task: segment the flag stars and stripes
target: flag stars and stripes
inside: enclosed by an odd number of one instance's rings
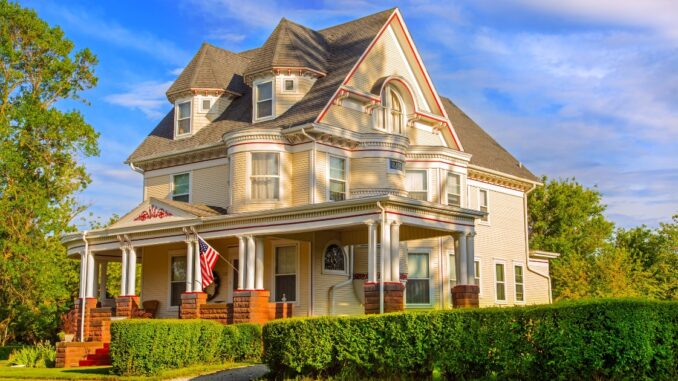
[[[202,287],[205,288],[211,284],[214,280],[213,272],[212,271],[216,264],[218,257],[221,255],[200,237],[198,235],[199,252],[201,265],[202,283]]]

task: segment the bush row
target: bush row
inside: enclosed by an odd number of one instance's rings
[[[111,338],[110,351],[114,373],[122,375],[153,375],[163,370],[184,367],[199,364],[208,364],[231,361],[255,361],[260,359],[262,347],[261,342],[261,326],[252,324],[223,325],[212,321],[202,320],[186,320],[168,319],[164,320],[128,319],[111,323]]]
[[[281,320],[269,323],[263,327],[264,360],[278,377],[299,375],[314,377],[421,379],[436,374],[453,379],[499,378],[504,379],[678,379],[678,303],[631,300],[603,300],[520,308],[494,308],[377,315],[358,317],[334,317]]]

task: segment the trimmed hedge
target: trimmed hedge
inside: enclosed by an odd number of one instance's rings
[[[111,337],[110,352],[114,373],[122,375],[153,375],[163,370],[184,367],[199,364],[208,364],[231,361],[259,360],[261,356],[261,326],[252,324],[223,325],[212,321],[202,320],[156,319],[127,319],[111,323]]]
[[[264,359],[276,376],[329,376],[349,379],[372,378],[418,379],[431,377],[434,373],[450,379],[500,378],[505,379],[678,379],[678,303],[613,299],[530,307],[473,309],[426,312],[412,312],[356,317],[333,317],[281,320],[269,323],[263,327]]]

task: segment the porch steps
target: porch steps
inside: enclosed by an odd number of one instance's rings
[[[79,360],[79,366],[104,366],[111,365],[110,350],[109,343],[104,343],[102,348],[97,348],[93,354],[88,354],[85,360]]]

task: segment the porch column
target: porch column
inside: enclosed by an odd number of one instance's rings
[[[390,232],[391,233],[390,221],[385,221],[381,227],[381,251],[380,272],[382,282],[391,282],[391,272],[390,268],[391,262],[390,256],[391,246]]]
[[[247,262],[247,266],[246,289],[251,290],[255,289],[255,264],[256,246],[254,238],[255,237],[249,236],[247,238],[247,248],[246,252],[247,256],[246,260]]]
[[[192,292],[203,292],[202,281],[201,262],[201,258],[197,239],[193,239],[191,243],[193,247],[193,285]]]
[[[87,266],[86,264],[87,273],[86,296],[88,298],[93,298],[95,295],[95,287],[94,283],[95,279],[94,280],[95,265],[94,256],[91,251],[89,253],[85,253]]]
[[[246,242],[244,237],[238,235],[239,245],[238,268],[238,282],[237,289],[244,289],[244,279],[245,273],[244,275],[245,260]]]
[[[97,297],[99,294],[99,276],[100,260],[93,256],[93,263],[92,284],[93,284],[92,297]]]
[[[186,277],[185,281],[186,287],[186,292],[193,292],[193,264],[194,260],[193,255],[194,257],[193,249],[194,247],[192,238],[185,241],[187,245],[186,250]]]
[[[474,247],[474,239],[475,231],[470,231],[466,231],[456,236],[459,244],[459,250],[455,253],[458,266],[457,268],[458,284],[452,288],[452,295],[453,305],[455,308],[464,307],[479,307],[479,286],[475,285]]]
[[[391,275],[391,282],[400,282],[400,252],[399,229],[400,223],[394,220],[391,225],[391,252],[390,257],[391,261],[390,265]]]
[[[86,256],[85,252],[81,253],[80,270],[79,298],[84,298],[86,295],[86,285],[85,281],[87,267]]]
[[[127,267],[128,259],[128,251],[126,245],[121,248],[122,252],[121,267],[121,285],[120,296],[127,296],[127,277],[128,265]]]
[[[375,222],[371,220],[366,222],[368,229],[368,281],[374,283],[377,281],[376,266],[376,227]]]
[[[467,270],[468,284],[475,285],[475,272],[474,249],[474,238],[476,233],[473,231],[466,236],[467,244]]]
[[[463,232],[455,236],[459,243],[459,251],[458,255],[460,260],[459,261],[459,269],[458,284],[464,285],[468,285],[468,277],[467,254],[467,245],[466,234],[467,233]]]
[[[255,289],[260,290],[264,289],[264,240],[261,238],[255,238],[256,254],[255,263],[256,261],[255,272]]]
[[[132,295],[136,295],[136,273],[137,257],[136,252],[134,247],[130,246],[128,249],[128,264],[127,287],[127,295],[131,296]]]
[[[99,300],[103,300],[107,298],[107,283],[108,273],[107,269],[108,261],[101,261],[100,264],[100,268],[101,274],[99,280]]]

